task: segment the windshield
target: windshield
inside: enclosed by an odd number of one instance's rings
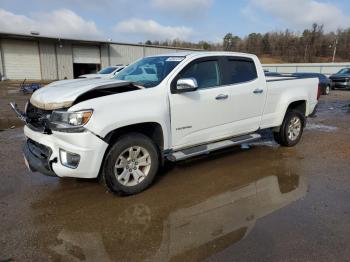
[[[108,67],[104,68],[97,73],[99,74],[109,74],[113,72],[116,68],[114,67]]]
[[[185,57],[165,56],[157,56],[155,57],[147,57],[140,60],[128,66],[117,75],[115,79],[121,80],[130,81],[147,88],[157,86]]]
[[[350,68],[343,68],[345,69],[341,69],[337,74],[350,74]]]

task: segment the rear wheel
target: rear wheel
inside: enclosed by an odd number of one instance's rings
[[[159,164],[159,154],[156,146],[150,138],[141,134],[133,133],[121,137],[117,141],[111,148],[108,153],[105,160],[102,174],[101,175],[103,184],[112,192],[121,195],[129,195],[138,193],[150,186],[154,179],[158,170]]]
[[[330,87],[331,86],[327,85],[324,91],[325,96],[326,95],[329,95],[330,91]]]
[[[283,146],[290,147],[295,145],[300,141],[303,131],[305,121],[305,117],[301,113],[297,111],[292,110],[287,112],[280,128],[279,132],[275,132],[274,135],[275,141],[279,144]]]

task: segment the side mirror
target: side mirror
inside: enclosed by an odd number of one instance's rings
[[[183,79],[179,79],[176,84],[176,93],[180,93],[194,91],[198,88],[198,84],[196,79],[194,78],[181,78]]]

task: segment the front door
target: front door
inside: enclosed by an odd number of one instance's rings
[[[230,86],[222,86],[222,77],[221,63],[219,58],[208,58],[204,59],[199,59],[192,62],[182,70],[175,79],[186,78],[195,78],[198,84],[198,88],[196,91],[170,95],[171,120],[172,142],[174,149],[185,147],[189,145],[200,144],[229,135],[230,131],[228,127],[232,121],[232,118],[230,110],[232,101],[230,93]]]

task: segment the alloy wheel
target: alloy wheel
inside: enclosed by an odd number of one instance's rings
[[[299,137],[301,130],[302,124],[300,118],[297,117],[293,117],[290,121],[288,126],[288,130],[287,131],[289,140],[294,141]]]
[[[142,182],[149,173],[151,168],[151,157],[149,152],[145,148],[138,146],[133,146],[124,150],[118,157],[114,167],[114,173],[117,179],[122,185],[127,186],[134,186]]]

